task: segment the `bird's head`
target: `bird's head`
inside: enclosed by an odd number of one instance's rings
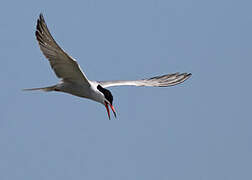
[[[116,117],[116,112],[112,104],[113,104],[113,97],[110,91],[104,88],[100,85],[98,85],[97,88],[104,96],[103,102],[102,102],[105,106],[108,114],[109,120],[110,118],[110,113],[108,105],[109,105],[113,112],[115,117]]]

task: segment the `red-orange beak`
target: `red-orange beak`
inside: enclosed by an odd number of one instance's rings
[[[112,106],[109,102],[108,104],[105,100],[105,105],[108,115],[110,121],[110,113],[108,105],[109,104],[111,109],[112,109],[113,112],[116,119],[116,112],[113,106],[113,104]]]

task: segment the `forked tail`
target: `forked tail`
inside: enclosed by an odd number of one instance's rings
[[[56,86],[57,85],[52,86],[39,88],[23,89],[23,91],[30,91],[41,90],[46,92],[53,91],[55,90]]]

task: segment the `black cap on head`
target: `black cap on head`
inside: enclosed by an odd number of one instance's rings
[[[110,91],[104,88],[100,85],[98,85],[97,88],[99,91],[103,93],[107,101],[108,100],[109,101],[112,106],[113,101],[113,97]]]

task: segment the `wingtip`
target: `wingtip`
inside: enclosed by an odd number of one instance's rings
[[[187,77],[188,76],[192,76],[192,73],[185,73]]]
[[[39,15],[39,18],[37,20],[37,28],[38,30],[38,25],[42,23],[45,23],[44,17],[42,11]]]
[[[39,19],[42,20],[44,19],[42,11],[39,15]]]
[[[192,73],[185,73],[181,74],[184,75],[184,81],[188,79],[192,76]]]
[[[192,73],[188,73],[187,76],[189,79],[192,75]]]
[[[43,31],[44,27],[42,26],[46,26],[44,18],[42,13],[40,13],[39,18],[37,20],[36,28],[35,35],[38,41],[41,41],[42,38],[41,35]]]

